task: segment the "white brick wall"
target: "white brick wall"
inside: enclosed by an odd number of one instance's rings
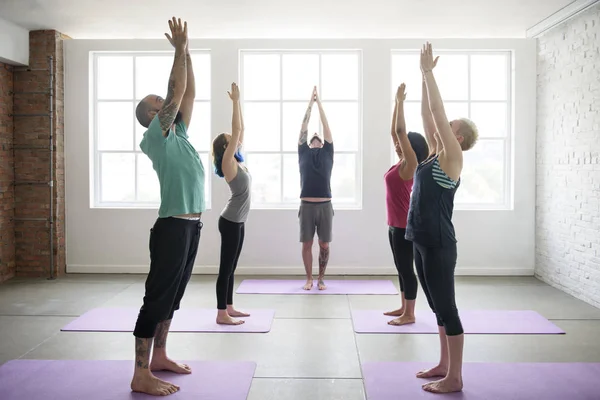
[[[590,304],[600,307],[600,4],[546,33],[538,40],[537,77],[536,228],[536,258],[535,275],[542,280]]]

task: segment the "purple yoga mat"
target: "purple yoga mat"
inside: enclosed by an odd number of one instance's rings
[[[308,291],[303,289],[306,281],[302,280],[258,280],[248,279],[242,281],[235,293],[242,294],[274,294],[337,295],[397,295],[398,291],[391,281],[387,280],[325,280],[326,290],[318,290],[316,280],[312,289]]]
[[[111,360],[12,360],[0,367],[0,399],[5,400],[140,400],[163,398],[131,392],[130,385],[134,368],[133,361]],[[165,372],[155,372],[156,376],[179,386],[179,391],[166,397],[170,399],[191,400],[245,400],[249,392],[256,366],[255,362],[185,361],[192,369],[192,375],[181,375]]]
[[[486,400],[599,400],[600,396],[597,385],[597,380],[600,375],[600,363],[464,363],[463,368],[463,392],[442,395],[443,399]],[[433,394],[424,391],[421,386],[432,379],[419,379],[414,376],[416,372],[434,366],[430,363],[371,362],[363,364],[362,368],[366,393],[369,400],[426,399],[441,399],[440,394]]]
[[[246,323],[234,326],[216,324],[215,320],[217,313],[217,309],[179,309],[175,314],[170,328],[170,332],[203,332],[226,333],[264,333],[270,331],[275,310],[243,310],[251,316],[243,318]],[[61,329],[63,331],[113,332],[133,332],[138,314],[139,308],[96,308],[85,313]]]
[[[465,310],[459,312],[465,334],[564,334],[565,332],[554,324],[536,312],[529,310]],[[402,326],[393,326],[386,323],[396,317],[385,316],[381,310],[352,310],[352,317],[354,329],[356,333],[424,334],[429,333],[439,333],[435,317],[431,311],[416,310],[416,323]]]

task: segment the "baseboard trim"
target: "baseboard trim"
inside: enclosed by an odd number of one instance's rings
[[[72,264],[67,266],[67,273],[80,274],[146,274],[149,269],[149,265],[84,265]],[[534,276],[534,267],[528,268],[477,267],[458,267],[455,274],[458,276]],[[268,275],[303,275],[304,267],[300,266],[294,267],[241,266],[237,268],[236,274],[241,275],[257,276]],[[396,270],[392,267],[353,267],[331,266],[327,268],[327,275],[366,275],[383,276],[396,275]],[[196,265],[193,270],[193,274],[204,275],[216,275],[218,271],[218,266],[214,265]]]
[[[600,1],[600,0],[575,0],[553,14],[526,30],[526,38],[537,38],[555,27],[565,22],[590,8]]]

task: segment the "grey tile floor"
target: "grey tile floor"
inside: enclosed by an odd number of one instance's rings
[[[437,335],[358,335],[353,332],[350,316],[350,309],[393,309],[399,306],[399,296],[235,295],[235,303],[240,309],[268,308],[277,310],[271,331],[265,334],[206,334],[172,333],[169,340],[170,355],[177,359],[248,360],[258,363],[248,400],[296,399],[365,400],[360,361],[437,361],[439,349]],[[139,307],[142,298],[145,277],[140,275],[70,275],[55,281],[16,279],[0,285],[0,364],[12,359],[129,359],[133,357],[132,333],[106,333],[60,332],[60,328],[91,308],[106,306]],[[574,298],[531,277],[457,277],[457,304],[462,309],[529,309],[537,311],[566,331],[567,335],[468,335],[465,340],[464,362],[600,362],[600,310]],[[181,307],[214,307],[214,276],[193,276]],[[423,293],[419,292],[416,310],[428,312]],[[334,279],[390,279],[397,285],[395,277],[337,277]],[[245,278],[239,275],[237,285]]]

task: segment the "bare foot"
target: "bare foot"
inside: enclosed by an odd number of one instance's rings
[[[192,372],[191,368],[186,364],[178,363],[172,360],[168,358],[162,359],[153,359],[150,365],[150,369],[153,371],[168,371],[173,372],[179,374],[191,374]]]
[[[313,286],[313,281],[311,278],[309,281],[308,279],[306,283],[303,287],[304,290],[311,290]]]
[[[411,324],[415,323],[415,318],[416,317],[412,316],[403,315],[399,317],[388,322],[389,325],[399,326],[402,325]]]
[[[318,289],[321,290],[325,290],[327,287],[324,282],[323,279],[319,279],[318,282]]]
[[[216,319],[216,323],[218,324],[225,325],[240,325],[244,323],[246,321],[242,320],[237,320],[232,318],[228,315],[222,316],[218,315]]]
[[[384,315],[388,316],[392,316],[399,317],[403,315],[404,313],[404,308],[401,308],[393,311],[385,312]]]
[[[430,369],[421,371],[416,374],[417,379],[418,378],[424,378],[441,377],[445,377],[447,374],[448,369],[446,366],[438,365]]]
[[[421,387],[426,391],[434,393],[449,393],[458,392],[462,391],[463,384],[461,379],[450,379],[446,377],[440,380],[427,383]]]
[[[176,392],[181,388],[169,382],[161,380],[150,373],[135,375],[131,383],[131,391],[136,392],[157,396],[166,396]]]
[[[239,311],[232,308],[227,310],[227,314],[231,317],[249,317],[250,315],[250,314]]]

